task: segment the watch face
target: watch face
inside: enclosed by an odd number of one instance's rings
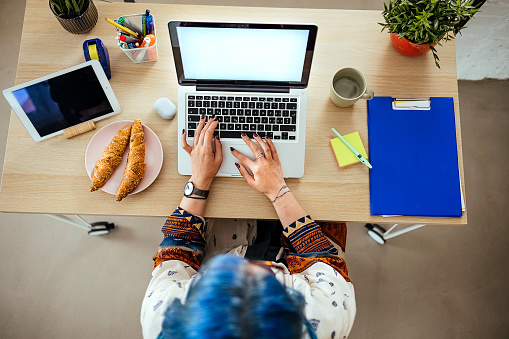
[[[193,187],[194,188],[192,183],[191,182],[187,182],[184,188],[184,195],[188,196],[189,194],[190,196],[193,191]]]

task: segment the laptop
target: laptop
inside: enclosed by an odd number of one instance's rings
[[[238,160],[229,152],[232,146],[255,161],[255,156],[241,138],[241,133],[247,133],[251,138],[254,133],[271,138],[280,157],[284,178],[299,178],[304,175],[307,97],[306,89],[308,82],[318,26],[305,24],[278,24],[170,21],[168,25],[179,85],[178,98],[178,131],[186,130],[188,143],[192,144],[193,136],[201,115],[206,115],[209,119],[213,114],[218,118],[219,124],[216,133],[220,138],[223,149],[223,162],[217,176],[241,176],[235,164]],[[181,175],[191,175],[190,157],[182,148],[179,132],[178,170]]]

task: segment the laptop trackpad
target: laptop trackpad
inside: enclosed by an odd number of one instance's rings
[[[219,174],[241,176],[239,171],[234,163],[236,162],[240,163],[240,161],[231,153],[229,145],[223,145],[223,161],[220,170]],[[232,146],[245,155],[254,160],[254,156],[252,152],[247,145],[243,144],[237,144]]]

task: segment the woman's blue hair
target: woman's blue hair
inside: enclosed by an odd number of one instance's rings
[[[229,255],[224,255],[212,258],[202,269],[202,277],[190,289],[187,299],[183,305],[178,298],[167,308],[159,339],[182,338],[226,338],[230,339],[239,338],[286,338],[302,338],[304,326],[307,322],[303,313],[305,302],[303,296],[297,291],[289,291],[278,282],[274,275],[270,274],[257,275],[248,273],[247,266],[247,260]]]

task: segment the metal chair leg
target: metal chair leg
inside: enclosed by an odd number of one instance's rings
[[[387,232],[384,228],[377,224],[371,224],[369,223],[364,226],[368,229],[368,234],[373,240],[382,245],[386,243],[387,240],[422,227],[427,225],[423,224],[419,224],[408,226],[400,230],[393,232],[392,233],[393,229],[399,224],[394,224]]]
[[[69,224],[80,228],[88,231],[88,235],[102,235],[111,232],[109,231],[115,228],[114,223],[102,222],[89,223],[82,218],[78,214],[73,216],[82,223],[79,223],[72,219],[68,217],[59,215],[47,214],[47,216],[55,219]]]

